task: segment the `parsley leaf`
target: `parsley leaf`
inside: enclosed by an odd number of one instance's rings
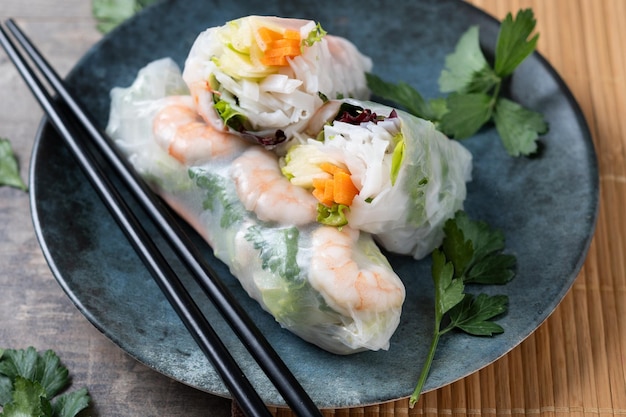
[[[505,247],[504,237],[501,231],[491,229],[487,223],[479,221],[471,221],[465,212],[458,212],[454,218],[447,221],[444,226],[444,232],[446,236],[442,245],[443,250],[447,257],[452,260],[455,270],[455,277],[461,277],[465,283],[496,284],[504,284],[510,281],[514,275],[512,268],[517,264],[514,256],[501,253]]]
[[[299,231],[296,227],[281,229],[264,228],[255,226],[250,226],[243,237],[248,241],[252,243],[255,249],[259,250],[259,256],[262,261],[262,268],[267,269],[286,279],[293,280],[300,275],[300,269],[297,262]]]
[[[441,321],[443,315],[464,299],[464,285],[462,279],[454,278],[454,267],[452,263],[447,261],[445,254],[437,249],[435,249],[432,254],[433,263],[432,268],[432,273],[435,285],[435,302],[436,320]]]
[[[504,332],[503,328],[492,320],[507,311],[508,297],[503,295],[490,296],[485,294],[475,296],[465,292],[465,283],[506,283],[512,278],[511,268],[515,262],[515,257],[500,254],[504,247],[504,239],[501,232],[491,229],[486,223],[470,220],[466,213],[459,211],[454,218],[448,220],[444,226],[445,236],[441,246],[433,251],[431,268],[435,291],[435,324],[430,348],[414,391],[409,401],[411,408],[416,404],[429,374],[439,340],[441,336],[455,329],[477,336],[491,336]],[[487,280],[482,272],[490,276]]]
[[[477,336],[491,336],[504,332],[504,328],[490,320],[497,316],[506,312],[508,299],[505,295],[489,296],[485,294],[481,294],[475,297],[470,294],[466,294],[462,301],[453,307],[449,312],[450,324],[448,328],[458,328],[469,334]]]
[[[38,358],[39,356],[34,348],[29,348],[25,350],[13,350],[9,349],[3,350],[3,354],[0,358],[0,374],[10,378],[16,378],[17,376],[21,376],[25,378],[32,379],[36,377],[36,371]]]
[[[189,178],[201,189],[206,190],[206,196],[202,203],[203,209],[214,211],[222,209],[222,213],[220,219],[220,227],[227,228],[233,224],[241,221],[244,216],[244,209],[236,198],[229,194],[227,190],[226,181],[223,177],[211,173],[201,168],[194,168],[188,170]]]
[[[495,109],[493,118],[496,128],[507,151],[511,156],[528,155],[537,151],[537,140],[540,135],[547,133],[548,127],[541,114],[525,108],[518,104],[505,98],[499,99]]]
[[[493,103],[492,99],[489,95],[482,93],[472,93],[470,94],[453,94],[448,97],[447,102],[447,107],[448,111],[442,116],[440,129],[447,135],[457,138],[466,138],[473,135],[486,123],[491,119],[493,108]]]
[[[475,83],[475,78],[482,79],[478,74],[490,69],[489,65],[482,52],[479,42],[479,30],[478,26],[472,26],[465,32],[459,40],[453,53],[448,55],[445,60],[445,67],[442,71],[439,80],[440,92],[457,92],[462,93],[482,91],[487,92],[493,85],[493,83],[485,88],[480,88],[472,87]]]
[[[0,417],[73,417],[88,406],[90,398],[86,389],[82,389],[57,396],[69,383],[68,369],[61,364],[57,355],[51,349],[40,355],[32,346],[24,350],[0,349],[0,410]]]
[[[20,376],[17,376],[14,383],[15,391],[14,389],[12,401],[7,404],[3,407],[3,411],[0,416],[5,417],[27,417],[52,416],[50,401],[45,397],[45,392],[39,383],[30,380]]]
[[[57,394],[68,382],[68,370],[60,364],[60,360],[54,352],[50,350],[41,355],[33,348],[31,347],[25,350],[3,350],[0,356],[0,375],[4,376],[10,380],[21,377],[38,382],[44,390],[46,396],[51,397]]]
[[[367,75],[368,86],[374,95],[396,103],[413,115],[432,121],[438,129],[445,134],[458,140],[464,139],[474,135],[485,125],[491,122],[495,124],[505,149],[512,156],[529,155],[536,152],[539,136],[548,132],[548,126],[542,115],[501,96],[502,84],[514,71],[536,48],[538,34],[530,38],[536,24],[532,10],[527,8],[518,12],[514,19],[510,12],[502,22],[498,36],[493,67],[486,59],[480,46],[479,31],[478,26],[472,26],[463,34],[457,43],[454,51],[445,58],[445,66],[438,80],[441,93],[449,93],[447,97],[426,100],[411,86],[402,82],[395,84],[386,82],[371,74]]]
[[[5,185],[17,188],[26,191],[27,187],[20,177],[17,161],[13,151],[9,140],[0,137],[0,185]]]
[[[78,390],[63,394],[57,398],[53,405],[53,416],[68,417],[76,416],[77,414],[88,406],[90,398],[86,389],[83,388]]]
[[[104,34],[110,31],[127,19],[131,17],[138,11],[151,4],[156,2],[156,0],[92,0],[92,13],[97,22],[97,29]]]
[[[13,384],[11,379],[7,377],[0,375],[0,404],[5,404],[11,401],[12,395],[12,390]]]
[[[501,26],[498,36],[495,54],[495,71],[498,76],[505,77],[509,75],[533,52],[536,47],[539,35],[537,34],[529,40],[528,39],[537,24],[531,9],[519,10],[514,20],[511,13],[507,14]]]
[[[441,91],[453,93],[447,98],[447,110],[442,119],[442,131],[458,139],[462,139],[473,135],[486,123],[493,119],[506,151],[512,156],[529,155],[536,151],[538,136],[547,133],[547,125],[540,114],[524,108],[518,104],[500,97],[502,83],[535,49],[538,38],[538,34],[527,40],[537,24],[531,9],[518,11],[515,20],[510,12],[503,21],[497,38],[494,68],[488,64],[480,49],[478,27],[471,27],[461,38],[453,54],[449,55],[446,60],[446,67],[442,72],[439,81]]]
[[[60,364],[60,358],[51,350],[47,350],[43,355],[42,360],[37,360],[37,378],[40,382],[45,390],[48,397],[52,397],[61,391],[69,381],[69,371]]]
[[[436,118],[436,113],[428,102],[424,99],[420,93],[408,84],[402,81],[397,84],[390,83],[385,81],[376,75],[371,73],[366,73],[367,84],[373,94],[383,99],[392,101],[401,106],[408,112],[418,117],[428,120],[434,121]]]

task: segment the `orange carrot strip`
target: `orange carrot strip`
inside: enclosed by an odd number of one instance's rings
[[[300,51],[300,42],[297,40],[286,39],[282,39],[274,40],[269,43],[269,48],[267,49],[275,49],[285,47],[289,47],[296,48]]]
[[[262,47],[264,56],[260,59],[261,63],[267,66],[284,66],[288,65],[287,56],[292,58],[301,54],[300,41],[300,32],[293,29],[287,29],[282,33],[272,30],[267,27],[262,27],[258,29],[258,34],[264,45]]]
[[[272,41],[280,39],[283,37],[280,33],[272,30],[266,27],[262,27],[258,29],[258,33],[262,41],[267,45],[269,45]]]
[[[351,175],[344,171],[338,171],[334,176],[333,181],[333,185],[334,201],[339,204],[343,204],[349,206],[351,205],[354,198],[358,193],[359,191],[353,183],[350,176]]]
[[[328,179],[326,178],[313,178],[312,183],[314,189],[318,190],[322,190],[322,193]]]
[[[292,46],[287,46],[283,47],[280,47],[268,49],[264,52],[264,57],[268,58],[275,57],[292,57],[296,56],[300,54],[300,50],[299,46],[294,47]]]
[[[323,199],[322,203],[328,206],[331,206],[335,200],[334,199],[334,181],[332,180],[328,180],[325,186]]]
[[[284,66],[288,65],[287,57],[283,56],[278,56],[276,57],[262,57],[260,60],[263,65],[268,66]]]
[[[322,170],[334,176],[337,172],[342,171],[347,172],[347,171],[340,167],[336,165],[326,162],[322,162],[319,166]]]
[[[333,179],[319,178],[317,179],[313,179],[313,187],[314,185],[313,196],[321,203],[328,206],[332,206],[332,200],[326,200],[325,197],[326,191],[326,187]]]
[[[292,29],[286,29],[283,35],[284,38],[287,39],[291,40],[295,40],[299,43],[301,38],[300,37],[300,33],[298,30]]]
[[[334,203],[350,206],[354,198],[359,192],[358,188],[353,184],[349,171],[330,163],[321,163],[320,168],[333,176],[329,179],[314,179],[313,182],[314,189],[313,194],[322,204],[330,206]]]

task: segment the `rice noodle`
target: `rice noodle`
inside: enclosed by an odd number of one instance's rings
[[[324,103],[323,96],[330,98],[349,97],[364,99],[370,97],[364,74],[372,68],[371,60],[360,53],[354,45],[345,39],[329,35],[320,36],[313,42],[300,45],[301,54],[286,59],[287,66],[264,66],[259,60],[262,48],[267,47],[258,30],[265,27],[275,30],[290,29],[299,31],[301,39],[305,39],[318,28],[315,22],[306,20],[256,16],[249,16],[228,23],[223,26],[208,29],[198,36],[185,63],[183,78],[190,87],[191,93],[199,102],[199,110],[206,121],[210,122],[215,120],[215,109],[202,101],[218,99],[226,102],[231,109],[241,114],[246,122],[246,133],[259,136],[272,135],[278,130],[283,131],[288,139],[300,133],[306,123]],[[211,94],[206,94],[197,86],[204,86]]]

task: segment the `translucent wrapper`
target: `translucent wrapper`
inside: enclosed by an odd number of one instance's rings
[[[291,204],[301,207],[310,203],[308,192],[290,183],[280,172],[278,155],[233,135],[227,138],[232,153],[210,148],[205,159],[197,158],[191,163],[184,163],[173,157],[172,142],[167,142],[169,129],[156,129],[157,123],[164,120],[161,112],[173,104],[177,110],[193,109],[194,102],[181,79],[179,70],[170,60],[164,59],[150,64],[140,72],[132,87],[113,89],[108,132],[137,170],[169,204],[203,236],[249,294],[284,327],[306,340],[334,353],[347,354],[365,350],[388,349],[390,337],[398,326],[405,293],[404,286],[376,245],[371,235],[348,226],[341,229],[320,224],[303,209],[304,217],[295,219]],[[260,193],[242,191],[247,186],[252,190],[259,189],[256,180],[278,186]],[[290,197],[298,193],[289,187],[302,191],[302,201],[293,202]],[[266,214],[257,206],[270,206]],[[198,122],[191,118],[190,125]]]
[[[307,20],[260,16],[247,16],[204,31],[196,39],[186,61],[183,76],[205,120],[221,129],[225,127],[255,140],[267,146],[272,146],[289,139],[296,133],[303,130],[312,116],[323,104],[324,98],[350,97],[367,100],[369,93],[364,75],[372,68],[371,60],[360,53],[352,43],[343,38],[325,34],[322,28],[313,21]]]
[[[296,185],[312,189],[315,179],[325,174],[319,167],[323,162],[346,167],[358,192],[345,212],[346,221],[350,227],[373,234],[378,242],[386,249],[392,252],[410,255],[417,259],[428,256],[443,240],[443,224],[462,208],[466,195],[466,182],[471,179],[472,158],[470,152],[459,143],[449,139],[435,128],[432,123],[387,106],[367,101],[344,100],[328,102],[312,120],[309,135],[301,136],[291,144],[283,161],[283,171]]]
[[[199,36],[187,60],[184,73],[169,59],[158,60],[142,69],[131,87],[113,89],[108,132],[136,169],[169,204],[202,235],[248,293],[285,328],[328,351],[340,354],[385,349],[399,324],[405,288],[376,243],[390,251],[423,258],[442,242],[444,222],[462,208],[473,162],[465,147],[438,132],[433,124],[387,106],[356,99],[329,100],[329,96],[360,95],[365,86],[364,73],[368,63],[346,40],[333,40],[311,21],[251,16],[208,30]],[[260,44],[278,39],[299,47],[280,62]],[[245,135],[254,134],[256,139],[278,138],[272,132],[288,132],[279,142],[248,141]],[[300,99],[307,95],[314,103],[303,112]],[[317,64],[317,68],[297,73],[296,65]],[[231,117],[242,125],[228,124]],[[288,114],[288,120],[273,117]]]

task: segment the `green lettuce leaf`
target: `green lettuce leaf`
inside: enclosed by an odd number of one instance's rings
[[[395,185],[397,178],[404,160],[405,148],[405,142],[402,133],[400,133],[393,139],[397,140],[392,156],[391,175],[391,182],[392,186]]]
[[[347,216],[347,212],[350,210],[349,206],[341,204],[334,204],[330,207],[326,206],[323,204],[319,203],[317,207],[317,222],[329,226],[340,227],[344,226],[348,224]]]
[[[302,40],[302,46],[305,46],[310,47],[317,42],[321,41],[321,39],[328,33],[320,26],[322,25],[318,22],[315,28],[309,32],[307,38]]]
[[[214,104],[214,106],[218,114],[223,121],[225,125],[239,132],[247,130],[247,117],[233,108],[230,103],[225,100],[221,99],[217,99]]]

